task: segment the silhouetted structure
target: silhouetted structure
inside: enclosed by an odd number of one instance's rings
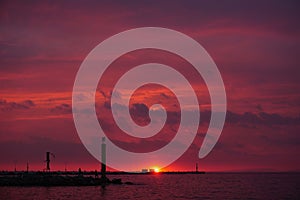
[[[81,170],[81,176],[76,176],[77,172],[72,172],[71,176],[62,175],[60,172],[36,172],[32,171],[31,173],[25,173],[20,171],[16,173],[14,172],[0,172],[0,187],[3,186],[47,186],[47,187],[52,186],[102,186],[104,187],[109,184],[124,184],[131,185],[134,183],[128,182],[123,183],[121,179],[117,178],[110,180],[107,177],[104,181],[100,178],[94,178],[91,176],[82,176],[85,172]],[[93,173],[95,172],[90,172]]]
[[[102,137],[101,152],[101,178],[102,180],[106,180],[106,150],[105,137]]]
[[[78,176],[80,177],[84,176],[83,175],[81,168],[79,168],[78,171]]]
[[[50,169],[50,154],[53,158],[54,157],[56,156],[54,154],[50,152],[46,152],[46,171],[48,171],[49,173]]]

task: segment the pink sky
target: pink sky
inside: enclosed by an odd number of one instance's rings
[[[19,170],[25,169],[27,160],[32,170],[42,170],[44,166],[45,152],[50,151],[57,155],[52,164],[53,170],[63,170],[66,164],[68,169],[76,170],[80,167],[89,170],[93,170],[99,167],[99,163],[90,155],[81,143],[76,131],[72,116],[72,89],[76,74],[84,58],[98,44],[109,37],[127,29],[150,26],[163,27],[179,31],[193,38],[203,46],[215,61],[222,75],[227,93],[228,111],[222,135],[212,152],[204,159],[198,159],[198,153],[209,121],[210,101],[206,86],[199,76],[190,76],[193,72],[187,63],[171,54],[157,51],[137,51],[123,56],[110,67],[103,85],[98,88],[97,105],[103,114],[99,121],[113,134],[117,134],[119,130],[113,125],[113,121],[110,117],[110,108],[105,104],[110,98],[110,87],[122,72],[134,66],[152,61],[167,64],[190,77],[191,84],[197,92],[201,110],[201,120],[198,134],[193,144],[184,155],[165,170],[193,170],[197,161],[200,168],[207,171],[237,171],[246,170],[281,171],[300,170],[299,154],[300,132],[300,74],[299,65],[300,39],[299,14],[296,1],[278,2],[242,2],[237,1],[223,2],[213,1],[207,2],[195,1],[183,2],[177,1],[171,2],[147,1],[146,3],[98,2],[73,1],[44,3],[40,2],[2,1],[0,5],[0,161],[0,170],[13,170],[15,162]],[[139,103],[140,107],[133,108],[133,119],[142,124],[147,117],[142,109],[157,100],[168,105],[170,101],[177,102],[165,88],[150,87],[139,90],[131,103]],[[140,143],[136,148],[158,148],[170,139],[163,135],[157,139],[161,142],[149,141],[148,147]],[[172,128],[179,124],[173,117],[165,130],[172,135]],[[124,138],[119,144],[125,147],[131,144],[129,139]],[[170,107],[175,117],[179,110],[175,107]]]

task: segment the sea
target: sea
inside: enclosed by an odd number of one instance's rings
[[[0,199],[7,200],[90,200],[109,200],[122,199],[131,200],[135,199],[156,200],[179,200],[187,199],[191,200],[210,199],[262,199],[266,200],[279,199],[300,199],[300,173],[217,173],[195,174],[158,174],[146,175],[111,175],[107,177],[111,178],[121,178],[123,182],[132,182],[134,185],[109,185],[103,188],[100,186],[87,186],[75,187],[71,186],[59,187],[0,187]]]

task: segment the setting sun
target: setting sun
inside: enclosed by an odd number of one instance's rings
[[[160,171],[160,169],[158,168],[154,168],[154,171],[157,173],[161,172]]]

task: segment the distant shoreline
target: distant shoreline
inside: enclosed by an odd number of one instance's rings
[[[300,173],[300,171],[227,171],[221,172],[223,171],[217,172],[213,172],[197,171],[199,172],[193,171],[171,171],[151,172],[132,172],[112,171],[107,171],[106,174],[109,175],[143,175],[164,174],[207,174],[205,173],[212,174],[224,174],[222,173],[231,174],[249,174],[258,173],[256,174],[265,173]],[[79,175],[77,174],[95,176],[96,174],[101,175],[99,171],[95,172],[96,171],[84,171],[80,172],[76,171],[52,171],[48,172],[42,171],[28,171],[30,172],[24,171],[0,171],[0,176],[13,175],[31,174],[34,175],[46,175],[44,174],[53,175]]]
[[[48,172],[42,171],[28,171],[30,172],[24,171],[0,171],[0,176],[11,175],[20,175],[24,174],[39,175],[46,175],[44,174],[51,175],[93,175],[91,176],[97,175],[101,175],[99,171],[95,172],[96,171],[84,171],[80,172],[76,171],[52,171]],[[112,171],[108,171],[107,170],[106,175],[143,175],[162,174],[203,174],[207,173],[203,171],[197,171],[199,172],[193,171],[172,171],[152,172],[128,172]]]

